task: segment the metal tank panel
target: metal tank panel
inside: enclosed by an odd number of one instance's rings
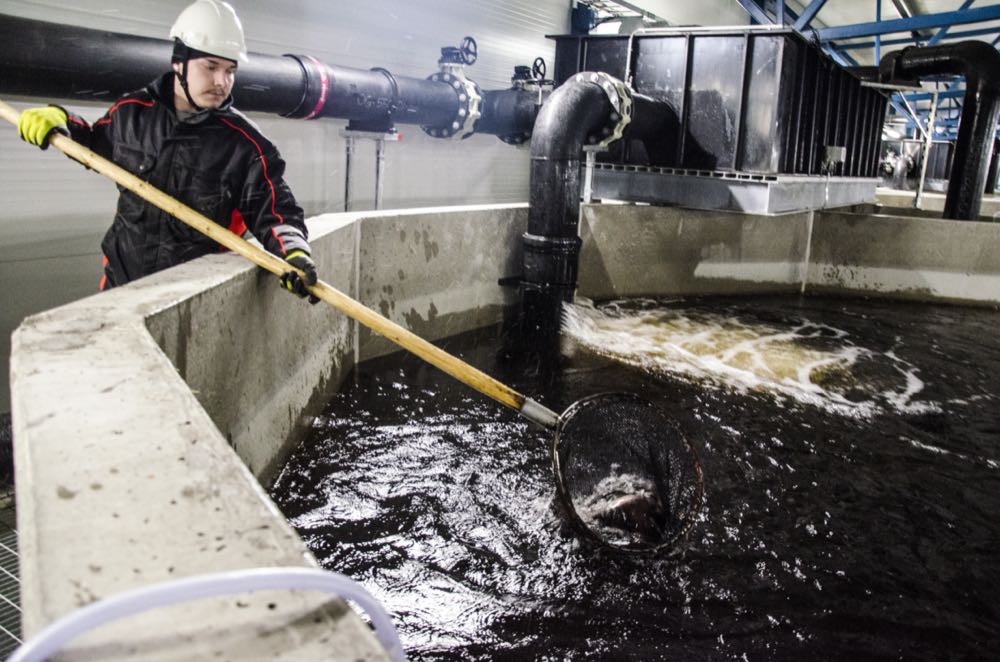
[[[828,147],[844,147],[844,162],[832,167],[829,174],[853,177],[876,177],[881,125],[888,100],[880,91],[862,86],[862,81],[833,62],[821,49],[791,30],[734,29],[730,31],[692,29],[617,36],[556,36],[556,85],[580,71],[601,71],[631,83],[636,92],[668,103],[679,119],[677,126],[666,129],[669,149],[657,151],[618,148],[598,160],[628,165],[653,166],[708,171],[811,175],[827,174]]]

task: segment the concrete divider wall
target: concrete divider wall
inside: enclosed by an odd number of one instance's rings
[[[990,305],[1000,305],[1000,223],[827,210],[767,216],[634,205],[586,205],[582,213],[579,294],[599,301],[616,297],[800,292]]]
[[[880,188],[876,190],[879,203],[885,206],[900,209],[909,209],[913,207],[916,194],[915,191],[901,191],[890,189]],[[930,191],[925,191],[922,196],[920,207],[924,210],[937,213],[939,217],[944,208],[946,197],[945,193]],[[1000,220],[1000,196],[993,194],[987,194],[983,196],[980,213],[980,217],[992,220]]]
[[[798,291],[804,273],[811,212],[770,216],[666,207],[624,205],[585,205],[581,217],[581,250],[578,294],[597,300],[623,297],[727,294]]]
[[[252,472],[265,483],[273,478],[284,451],[304,426],[304,414],[317,407],[324,396],[335,390],[353,366],[353,331],[349,319],[326,304],[309,306],[281,291],[276,277],[258,273],[258,269],[242,258],[235,258],[235,276],[226,282],[203,290],[145,317],[147,328],[204,408]],[[323,279],[353,297],[356,236],[365,222],[356,214],[342,214],[310,219],[314,257]]]
[[[864,215],[826,211],[817,213],[814,225],[807,291],[817,293],[878,295],[901,299],[983,305],[1000,304],[1000,223],[971,221],[959,221],[876,214]]]
[[[30,637],[52,621],[98,599],[152,583],[216,571],[258,567],[315,565],[313,558],[253,477],[270,475],[323,398],[318,392],[337,388],[354,363],[355,325],[322,304],[313,308],[281,291],[273,277],[232,254],[204,258],[25,320],[13,336],[11,375],[24,633]],[[414,215],[420,229],[419,252],[399,256],[407,212],[331,215],[310,220],[313,247],[324,280],[353,296],[361,282],[372,283],[367,296],[385,303],[391,316],[404,323],[411,310],[419,312],[422,332],[434,339],[498,321],[508,297],[495,282],[519,267],[519,242],[507,243],[526,225],[526,206],[425,209]],[[383,657],[369,630],[342,601],[309,592],[269,592],[207,600],[157,610],[105,627],[71,645],[64,659],[370,659]],[[360,246],[373,246],[372,269],[405,271],[399,291],[378,293],[377,280],[358,259]],[[439,296],[457,282],[466,290],[469,308],[463,312],[459,299]]]

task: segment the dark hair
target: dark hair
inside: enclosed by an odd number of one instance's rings
[[[183,62],[188,60],[206,57],[217,57],[229,60],[220,56],[192,48],[183,43],[180,39],[175,38],[174,41],[171,63],[176,63]]]

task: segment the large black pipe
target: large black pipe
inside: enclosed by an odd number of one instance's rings
[[[581,159],[584,147],[615,123],[618,115],[602,86],[581,76],[569,80],[554,91],[539,111],[533,129],[531,143],[530,198],[527,233],[523,236],[524,270],[522,279],[524,317],[530,330],[551,331],[559,327],[562,302],[572,300],[577,281],[580,242],[578,225],[581,194]],[[623,140],[657,140],[663,133],[671,111],[666,103],[638,95],[632,95],[632,119],[624,132]]]
[[[233,92],[237,107],[244,111],[272,113],[294,118],[340,118],[372,126],[399,124],[415,124],[431,128],[449,128],[457,120],[461,103],[454,87],[444,82],[394,75],[384,69],[364,70],[327,64],[306,55],[275,56],[251,52],[248,63],[241,64]],[[172,44],[168,41],[3,15],[0,19],[0,93],[74,101],[111,101],[142,87],[169,69]],[[537,94],[513,90],[484,91],[479,132],[503,135],[531,131]]]
[[[606,93],[599,84],[571,79],[553,92],[537,115],[532,134],[529,196],[528,229],[524,234],[523,315],[531,331],[550,332],[558,328],[562,302],[571,300],[576,286],[578,257],[581,241],[578,236],[581,154],[589,136],[596,133],[608,123],[608,118],[614,110]]]
[[[542,101],[549,96],[547,91],[540,96],[538,90],[524,89],[507,89],[509,90],[482,91],[481,117],[475,126],[476,132],[499,136],[512,142],[522,142],[530,136]]]
[[[912,47],[887,54],[880,63],[882,81],[913,81],[923,77],[944,74],[956,74],[965,76],[966,89],[943,216],[949,219],[972,220],[979,216],[1000,109],[1000,53],[990,44],[977,41],[965,41],[952,44],[923,47]]]

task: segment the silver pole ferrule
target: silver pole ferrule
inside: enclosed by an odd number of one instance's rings
[[[520,410],[520,414],[527,419],[548,429],[554,430],[558,424],[560,416],[551,410],[530,398],[525,398],[524,403]]]

